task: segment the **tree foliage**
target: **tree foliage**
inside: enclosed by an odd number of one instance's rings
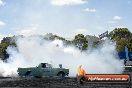
[[[57,35],[51,34],[53,33],[49,33],[44,36],[42,34],[42,38],[43,36],[45,40],[49,40],[52,41],[56,39],[62,40],[66,46],[69,45],[74,45],[81,50],[87,50],[89,48],[95,48],[104,40],[100,40],[98,37],[89,35],[84,36],[83,34],[79,34],[75,35],[74,39],[72,40],[68,40],[64,38]],[[126,46],[127,46],[129,51],[132,52],[132,33],[126,28],[115,28],[114,30],[109,33],[109,38],[114,41],[116,42],[116,47],[118,52],[124,51],[125,47]],[[6,60],[9,56],[7,52],[6,53],[6,49],[8,48],[8,46],[18,47],[17,46],[15,42],[16,37],[23,37],[21,38],[25,37],[23,36],[19,35],[21,36],[6,37],[1,40],[0,47],[0,58],[3,58],[1,59]]]
[[[126,28],[116,28],[108,34],[110,35],[109,36],[111,40],[116,41],[117,51],[119,52],[124,51],[126,45],[127,48],[128,46],[128,50],[131,51],[132,51],[132,33]]]
[[[76,35],[73,41],[74,45],[80,49],[81,50],[86,50],[88,47],[88,42],[86,38],[83,34],[79,34],[77,35]]]
[[[8,46],[12,46],[16,47],[16,43],[13,41],[13,37],[4,37],[2,41],[1,39],[0,48],[0,57],[2,60],[6,60],[9,56],[9,55],[6,50],[7,50]]]
[[[99,38],[95,36],[89,35],[87,35],[85,36],[88,42],[88,47],[91,48],[95,48],[99,45],[100,41],[100,38]]]

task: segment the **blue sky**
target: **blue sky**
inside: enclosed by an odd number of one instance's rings
[[[50,32],[63,36],[74,35],[78,33],[81,33],[94,35],[98,35],[106,31],[110,31],[117,27],[127,27],[132,33],[132,10],[131,12],[132,4],[132,0],[0,0],[0,34],[1,36],[19,34],[27,35],[38,34],[45,34]]]

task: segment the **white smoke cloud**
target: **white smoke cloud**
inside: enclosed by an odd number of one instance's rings
[[[89,2],[86,0],[51,0],[51,4],[54,5],[58,6],[71,5],[76,5],[83,4]]]
[[[47,63],[51,63],[54,67],[58,67],[59,64],[62,64],[64,68],[69,68],[70,72],[70,76],[75,76],[77,72],[76,73],[78,65],[82,65],[88,74],[92,74],[92,73],[96,74],[101,73],[101,74],[106,73],[110,74],[111,73],[122,73],[123,69],[122,67],[123,65],[122,61],[120,61],[116,55],[115,46],[111,41],[107,41],[101,46],[97,49],[94,50],[90,52],[89,51],[83,52],[79,51],[79,50],[72,46],[65,47],[63,46],[63,42],[60,40],[50,41],[46,41],[41,37],[31,36],[33,37],[18,38],[16,42],[17,44],[18,50],[12,47],[8,47],[7,51],[10,55],[10,57],[8,61],[8,63],[3,63],[5,62],[0,61],[0,69],[4,69],[0,72],[2,76],[8,76],[17,75],[17,68],[20,67],[27,67],[36,66],[40,63],[47,62]]]

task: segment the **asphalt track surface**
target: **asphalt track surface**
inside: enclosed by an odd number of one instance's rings
[[[66,77],[65,78],[51,77],[36,78],[32,77],[34,78],[30,77],[29,78],[27,77],[28,78],[23,77],[25,78],[14,77],[16,78],[12,77],[14,78],[8,77],[0,77],[0,88],[2,87],[6,88],[4,87],[11,88],[9,87],[23,88],[27,87],[34,88],[32,87],[37,88],[132,88],[132,82],[126,84],[120,83],[122,84],[104,83],[88,83],[82,84],[84,85],[78,83],[76,78]]]

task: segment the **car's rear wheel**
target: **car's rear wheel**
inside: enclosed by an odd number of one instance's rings
[[[25,77],[27,77],[31,76],[31,71],[28,71],[25,73]]]

